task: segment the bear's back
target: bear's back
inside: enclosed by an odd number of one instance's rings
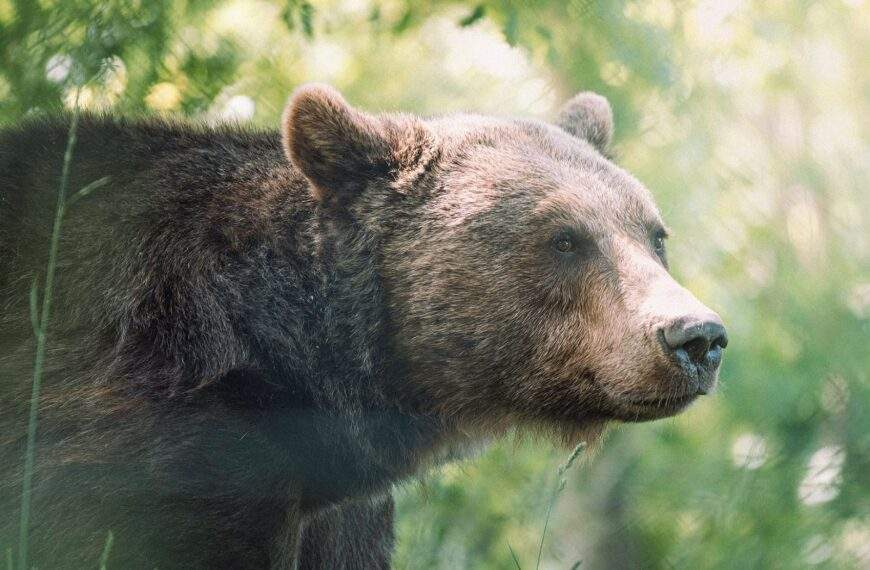
[[[158,119],[137,120],[82,113],[76,129],[66,192],[67,206],[62,219],[49,332],[49,353],[62,362],[67,347],[91,362],[113,357],[139,334],[139,346],[154,344],[153,350],[190,362],[192,356],[164,350],[168,343],[195,333],[205,337],[234,334],[232,319],[243,287],[276,278],[252,273],[258,259],[295,256],[313,211],[303,178],[293,170],[283,153],[279,134]],[[41,297],[70,127],[70,115],[30,119],[0,132],[0,355],[0,372],[5,372],[0,401],[20,402],[29,382],[33,340],[29,304],[31,284],[36,283]],[[293,268],[306,268],[307,256],[294,257]],[[96,182],[98,187],[86,196],[77,196],[79,190]],[[202,354],[202,360],[223,361],[225,355]],[[50,379],[44,390],[52,391]]]
[[[210,127],[202,124],[157,118],[133,119],[86,113],[81,115],[75,133],[76,141],[70,157],[67,200],[88,184],[105,179],[105,183],[88,199],[78,200],[68,209],[64,221],[64,234],[73,240],[78,232],[88,235],[81,225],[97,231],[147,215],[198,214],[214,201],[224,206],[249,204],[258,197],[260,206],[267,205],[261,186],[295,186],[301,191],[304,182],[292,170],[283,155],[279,135],[275,132],[248,130],[235,126]],[[44,267],[70,129],[71,115],[32,118],[0,132],[0,247],[0,274],[6,275],[15,267],[26,265]],[[273,200],[299,201],[281,206],[305,208],[307,200],[305,192],[285,192],[272,196]],[[176,206],[186,207],[184,212],[171,211]],[[185,226],[202,220],[195,216]]]

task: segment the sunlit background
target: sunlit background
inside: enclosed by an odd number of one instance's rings
[[[870,189],[870,73],[870,7],[863,0],[545,1],[446,2],[386,0],[290,1],[112,0],[0,0],[0,124],[72,103],[75,87],[83,85],[80,105],[119,112],[182,115],[208,122],[233,121],[275,127],[288,94],[304,81],[326,81],[341,89],[352,103],[371,110],[402,110],[428,114],[463,111],[548,117],[576,90],[596,90],[611,99],[616,115],[616,151],[619,162],[651,187],[673,231],[670,257],[675,275],[725,319],[730,335],[720,390],[677,418],[617,429],[597,456],[579,459],[566,473],[562,491],[557,470],[566,458],[543,442],[504,442],[477,458],[445,468],[399,490],[397,568],[870,568]]]

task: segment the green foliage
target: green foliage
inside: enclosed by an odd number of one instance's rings
[[[673,231],[670,256],[678,278],[726,319],[731,339],[724,362],[721,390],[676,419],[619,428],[596,455],[571,472],[549,519],[547,512],[563,458],[548,445],[502,441],[480,457],[430,474],[424,483],[400,488],[397,568],[529,568],[543,543],[541,568],[732,568],[859,567],[867,564],[870,527],[870,267],[868,180],[868,79],[864,69],[870,41],[870,15],[855,2],[674,1],[492,0],[466,3],[404,0],[304,1],[294,0],[63,0],[0,0],[0,124],[14,121],[29,113],[69,105],[75,88],[82,85],[82,105],[125,112],[178,113],[208,121],[240,116],[262,126],[275,126],[289,92],[303,81],[328,81],[344,91],[351,101],[369,109],[401,109],[427,113],[465,110],[545,116],[573,92],[588,88],[608,96],[615,109],[619,160],[654,192]]]
[[[304,35],[308,38],[312,38],[314,34],[313,19],[315,9],[308,1],[289,0],[281,15],[290,30],[295,30],[298,21]]]

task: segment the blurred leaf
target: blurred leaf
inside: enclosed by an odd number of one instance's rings
[[[300,11],[300,20],[304,33],[308,38],[312,38],[314,34],[313,26],[314,8],[308,1],[302,3],[299,9]]]
[[[309,2],[305,0],[288,0],[281,12],[281,18],[288,30],[292,31],[296,29],[297,23],[297,19],[300,26],[305,37],[309,39],[313,38],[314,34],[313,21],[315,10],[314,6]]]
[[[471,26],[479,21],[485,17],[486,11],[486,7],[482,4],[478,4],[469,14],[459,20],[459,25],[462,27],[467,27]]]
[[[410,5],[408,6],[401,16],[398,21],[394,24],[392,29],[395,34],[401,34],[410,28],[410,27],[414,21],[414,11]]]
[[[519,17],[516,10],[512,5],[508,9],[507,18],[503,30],[506,42],[512,47],[517,46],[519,29]]]

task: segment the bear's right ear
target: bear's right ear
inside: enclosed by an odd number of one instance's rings
[[[360,192],[368,182],[388,175],[393,168],[393,153],[385,126],[380,119],[352,108],[336,90],[326,85],[311,84],[299,88],[290,99],[283,116],[283,144],[285,152],[291,163],[299,169],[312,184],[312,193],[318,201],[343,202]]]
[[[606,154],[613,135],[613,113],[610,105],[606,98],[593,92],[581,92],[564,104],[556,121],[557,125],[567,132],[588,142],[602,153]]]

